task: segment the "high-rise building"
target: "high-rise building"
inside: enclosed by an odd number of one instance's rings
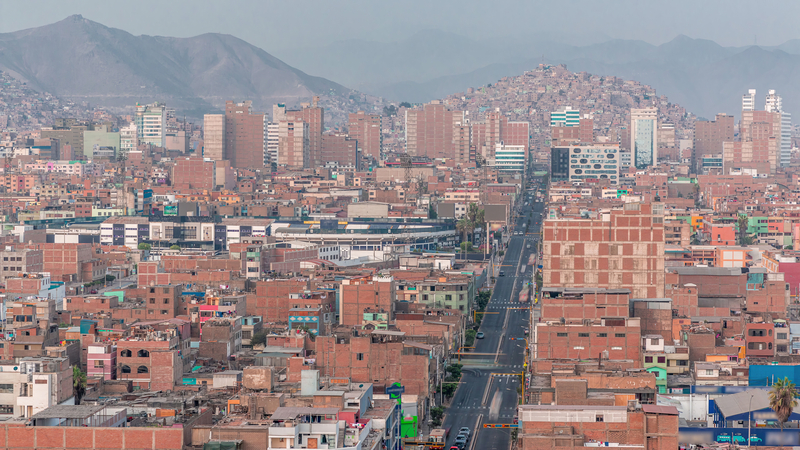
[[[543,229],[543,287],[630,289],[632,298],[663,298],[665,293],[664,249],[665,243],[663,219],[663,205],[658,203],[650,204],[629,203],[624,205],[623,209],[613,210],[596,219],[561,218],[544,220]]]
[[[620,152],[618,144],[586,144],[584,145],[572,145],[568,147],[557,147],[552,150],[560,149],[555,152],[561,158],[566,151],[568,158],[568,181],[573,182],[597,182],[601,180],[608,180],[609,184],[614,185],[619,184],[620,166]]]
[[[336,134],[332,135],[322,135],[322,157],[326,166],[330,166],[344,168],[351,168],[354,170],[359,170],[360,151],[358,141],[347,135],[341,135]]]
[[[508,145],[501,142],[496,144],[493,157],[489,159],[491,166],[500,171],[523,172],[525,168],[526,158],[526,153],[524,145]]]
[[[567,106],[561,108],[557,111],[551,113],[550,117],[551,121],[551,130],[552,146],[560,146],[574,144],[584,143],[588,144],[594,142],[593,129],[593,120],[586,118],[580,118],[580,111]]]
[[[137,137],[140,144],[148,144],[157,147],[164,147],[165,143],[167,115],[166,106],[162,103],[158,102],[146,105],[136,105],[136,111],[134,121],[137,128]]]
[[[275,122],[269,122],[267,125],[267,142],[264,157],[264,165],[268,166],[272,164],[277,164],[279,147],[279,140],[278,136],[279,124]]]
[[[742,100],[742,111],[754,111],[756,102],[755,96],[756,96],[756,89],[750,89],[747,94],[743,95]]]
[[[349,114],[348,121],[348,133],[351,139],[357,140],[362,155],[371,157],[377,160],[380,160],[381,149],[382,145],[382,116],[379,114],[366,114],[363,110],[358,112]]]
[[[300,110],[287,110],[284,104],[273,105],[273,116],[272,121],[277,122],[284,120],[307,123],[308,128],[309,152],[309,162],[310,166],[317,167],[325,164],[321,157],[322,145],[322,132],[324,129],[324,109],[318,106],[319,97],[314,96],[312,104],[302,102]]]
[[[743,111],[743,118],[740,124],[740,141],[723,142],[723,173],[728,173],[733,169],[748,169],[753,170],[760,174],[774,173],[780,164],[780,114],[764,111]]]
[[[569,177],[570,172],[569,167],[569,147],[551,147],[551,165],[550,176],[553,181],[566,181]]]
[[[223,114],[204,114],[203,135],[203,157],[213,160],[218,161],[226,159],[226,150],[225,146],[226,140],[226,116]]]
[[[224,148],[225,158],[231,161],[231,166],[238,168],[249,168],[264,167],[264,154],[266,150],[266,114],[252,112],[252,101],[237,103],[227,100],[225,116],[225,144]]]
[[[696,121],[695,126],[694,139],[692,153],[692,167],[697,168],[703,158],[707,158],[721,156],[723,151],[723,143],[733,141],[734,137],[734,117],[723,113],[716,115],[715,120],[711,121]]]
[[[407,109],[405,118],[406,124],[406,152],[413,156],[422,156],[434,159],[445,159],[454,160],[459,157],[456,149],[464,148],[464,142],[459,142],[465,138],[463,131],[459,131],[459,127],[466,124],[464,111],[450,111],[437,100],[425,105],[423,110],[417,110]]]
[[[120,127],[120,150],[122,154],[126,154],[129,152],[138,148],[138,141],[137,128],[135,122],[131,122],[128,126]]]
[[[791,114],[783,110],[782,103],[782,97],[776,94],[776,90],[769,90],[768,94],[766,98],[765,111],[780,114],[780,132],[779,137],[780,141],[779,145],[780,151],[780,165],[785,167],[789,165],[791,158],[791,130],[792,126],[791,121]]]
[[[578,126],[581,118],[580,115],[580,111],[569,106],[565,106],[556,111],[550,112],[551,127],[571,127]]]
[[[108,149],[113,149],[112,155],[115,156],[119,150],[121,140],[120,133],[111,131],[107,125],[101,125],[92,130],[88,130],[84,131],[84,144],[83,155],[93,155],[93,151],[96,147]]]
[[[529,122],[513,122],[508,120],[508,117],[501,113],[499,108],[494,111],[487,113],[485,120],[471,123],[471,142],[477,153],[488,159],[497,158],[495,151],[503,146],[522,147],[526,154],[529,147]],[[498,144],[503,144],[499,148]]]
[[[176,158],[173,168],[172,181],[172,186],[178,189],[201,189],[211,191],[216,187],[216,171],[215,160],[195,156],[191,157],[180,157]]]
[[[40,136],[44,139],[57,139],[59,142],[59,146],[63,152],[68,145],[72,150],[71,159],[85,160],[91,158],[92,154],[86,155],[83,154],[84,144],[84,132],[88,130],[94,130],[92,123],[82,122],[72,118],[60,118],[55,120],[53,128],[43,128]]]
[[[631,124],[630,133],[633,164],[638,168],[642,168],[651,166],[657,163],[658,153],[658,129],[657,125],[658,115],[658,110],[654,107],[638,109],[631,109]]]
[[[277,150],[276,155],[272,162],[278,166],[293,170],[300,170],[311,167],[310,162],[309,129],[309,125],[301,121],[281,120],[276,123],[276,126],[268,128],[275,134],[268,136],[268,143],[275,141],[277,144]]]

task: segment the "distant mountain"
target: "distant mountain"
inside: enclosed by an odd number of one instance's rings
[[[718,112],[739,113],[741,96],[750,88],[758,89],[761,104],[768,89],[776,89],[783,98],[785,109],[800,117],[800,84],[796,83],[800,70],[800,40],[793,40],[774,47],[724,47],[710,40],[694,39],[681,35],[671,41],[658,46],[635,40],[612,40],[583,46],[569,45],[553,36],[548,40],[540,35],[533,38],[487,42],[472,41],[456,35],[434,31],[417,34],[406,40],[387,44],[380,44],[357,41],[348,44],[335,43],[318,50],[298,51],[291,61],[297,66],[314,73],[320,73],[369,93],[397,101],[422,102],[493,82],[503,77],[516,75],[535,68],[541,63],[566,64],[572,72],[585,71],[600,75],[610,75],[636,80],[649,85],[698,115],[711,118]]]
[[[185,111],[206,112],[223,108],[226,100],[252,100],[256,109],[267,110],[275,102],[292,103],[309,99],[316,94],[348,94],[350,90],[327,79],[311,76],[288,65],[262,50],[230,35],[206,34],[189,38],[134,36],[122,30],[107,27],[76,15],[54,24],[0,35],[0,68],[25,81],[33,88],[76,101],[85,101],[110,107],[129,106],[137,102],[163,101]]]

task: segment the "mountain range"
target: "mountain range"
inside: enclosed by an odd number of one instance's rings
[[[776,89],[783,98],[785,110],[800,115],[800,85],[796,81],[800,75],[800,40],[791,40],[779,46],[724,47],[710,40],[694,39],[681,35],[666,43],[656,46],[640,40],[609,40],[589,45],[568,44],[561,36],[552,36],[549,40],[541,35],[529,38],[477,41],[441,31],[423,31],[405,40],[388,43],[358,40],[335,42],[313,49],[302,49],[283,56],[287,62],[310,73],[319,73],[358,90],[397,101],[423,102],[493,82],[503,77],[516,75],[535,68],[540,64],[565,64],[573,72],[587,71],[594,74],[632,79],[647,84],[698,115],[711,118],[719,111],[737,115],[741,108],[741,95],[751,88],[757,88],[760,104],[769,89]]]
[[[425,102],[536,68],[540,64],[566,64],[569,70],[630,79],[645,83],[701,117],[712,118],[717,113],[739,114],[742,94],[753,87],[758,90],[759,108],[768,89],[776,89],[784,100],[784,110],[800,114],[800,38],[776,47],[724,47],[712,41],[681,36],[659,46],[636,40],[611,40],[599,35],[592,40],[565,32],[564,36],[532,35],[526,38],[475,40],[436,30],[419,32],[404,40],[387,43],[363,40],[338,41],[315,48],[294,48],[282,55],[285,62],[259,48],[230,35],[210,33],[188,38],[137,36],[74,15],[54,24],[0,35],[0,68],[36,89],[75,101],[84,101],[111,108],[129,107],[136,102],[164,101],[193,117],[222,109],[226,100],[251,99],[257,110],[270,111],[272,103],[296,104],[317,95],[336,100],[347,109],[355,100],[351,88],[393,101]],[[578,46],[577,40],[595,43]]]
[[[350,90],[327,79],[311,76],[290,66],[261,49],[233,36],[209,33],[189,38],[138,36],[88,20],[79,15],[74,15],[56,23],[36,28],[0,34],[0,68],[36,89],[75,101],[85,101],[112,108],[132,105],[137,102],[164,101],[186,113],[201,113],[224,109],[225,100],[252,100],[255,108],[267,111],[275,102],[294,103],[309,99],[316,94],[348,94]]]

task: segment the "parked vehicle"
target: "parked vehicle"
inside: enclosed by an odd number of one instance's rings
[[[483,339],[485,336],[483,332],[479,332],[476,334],[476,338],[479,339]]]

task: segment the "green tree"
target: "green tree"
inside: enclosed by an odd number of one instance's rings
[[[769,398],[770,406],[777,416],[781,431],[783,433],[784,424],[790,417],[794,409],[798,404],[797,398],[798,394],[795,384],[786,377],[783,379],[779,379],[773,384],[769,394]]]
[[[113,282],[116,278],[115,276],[111,275],[106,275],[105,278],[106,281],[109,282]]]
[[[266,338],[267,334],[266,331],[262,330],[253,334],[250,341],[251,346],[260,345],[266,344]]]
[[[740,215],[738,218],[737,223],[738,245],[744,246],[751,245],[753,242],[752,236],[747,233],[748,225],[748,215]]]
[[[138,249],[141,250],[150,250],[151,248],[151,244],[144,243],[140,243],[138,246]]]
[[[170,245],[170,250],[181,250],[181,247],[178,245],[172,245],[171,247]]]
[[[441,426],[442,420],[445,410],[445,408],[441,406],[432,408],[430,412],[431,415],[432,427],[437,428]]]
[[[429,206],[429,219],[438,219],[438,214],[435,209],[432,203]]]
[[[410,108],[413,106],[408,102],[401,102],[399,105],[400,108],[404,107],[406,108]]]
[[[466,253],[471,252],[474,250],[473,245],[471,242],[465,241],[467,242],[462,242],[460,245],[462,253]]]
[[[451,398],[454,394],[457,389],[458,385],[456,382],[450,382],[452,383],[447,383],[443,384],[442,389],[443,393],[446,398]]]
[[[461,378],[463,365],[458,363],[454,363],[447,367],[447,371],[453,378],[457,380]]]
[[[84,373],[78,365],[73,365],[73,392],[75,399],[75,404],[79,405],[81,400],[84,395],[86,390],[87,382],[86,373]]]

